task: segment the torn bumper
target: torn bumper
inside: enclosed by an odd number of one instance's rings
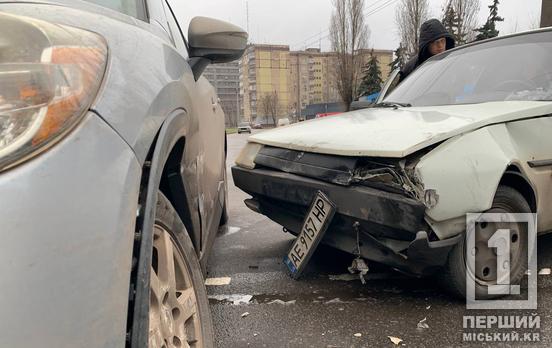
[[[246,201],[247,206],[253,210],[266,216],[293,232],[300,231],[307,209],[318,189],[323,192],[337,205],[336,214],[324,238],[323,243],[351,253],[357,248],[356,234],[352,227],[355,222],[360,222],[360,254],[366,259],[385,264],[404,272],[414,275],[430,275],[446,262],[449,251],[460,241],[461,236],[441,241],[430,241],[428,235],[430,228],[425,221],[424,216],[426,207],[419,201],[401,195],[363,186],[341,186],[280,171],[260,168],[251,170],[236,166],[231,170],[236,186],[251,195],[252,199]]]

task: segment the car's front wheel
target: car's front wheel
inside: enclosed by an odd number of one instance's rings
[[[496,223],[492,222],[476,224],[475,233],[475,247],[469,253],[475,256],[475,269],[467,268],[466,250],[467,246],[466,238],[462,238],[460,242],[454,247],[450,254],[441,279],[445,288],[454,295],[465,298],[467,274],[475,284],[475,294],[477,299],[488,299],[500,296],[488,293],[488,286],[498,284],[497,249],[488,247],[488,242],[499,229],[509,229],[510,239],[510,260],[509,269],[510,285],[519,284],[527,269],[527,234],[527,226],[524,222],[514,224],[502,222]],[[486,213],[502,214],[531,213],[531,208],[522,195],[513,188],[505,186],[499,186],[491,209]]]
[[[206,291],[200,265],[192,243],[184,225],[168,200],[160,193],[158,197],[153,239],[153,247],[150,282],[149,317],[149,347],[214,347],[213,330]]]

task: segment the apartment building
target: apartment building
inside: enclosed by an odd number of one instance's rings
[[[295,51],[290,53],[290,71],[291,87],[290,104],[296,116],[310,104],[338,102],[340,99],[337,89],[334,76],[337,62],[335,53],[327,52],[321,52],[319,49],[311,48],[304,51]]]
[[[246,50],[240,62],[240,86],[241,108],[244,121],[249,122],[254,120],[259,116],[267,116],[263,109],[263,100],[267,95],[276,94],[278,103],[277,117],[288,116],[290,111],[290,55],[289,46],[281,45],[250,45]]]
[[[275,45],[250,45],[241,60],[239,69],[240,79],[240,104],[244,121],[253,121],[259,116],[266,120],[266,116],[263,108],[262,101],[265,96],[275,92],[278,97],[278,117],[287,117],[298,118],[308,105],[339,102],[341,99],[337,89],[336,74],[338,63],[337,54],[333,52],[322,52],[318,49],[312,48],[302,51],[290,51],[289,46]],[[393,50],[361,50],[364,64],[369,61],[371,54],[376,55],[384,82],[391,72],[389,65],[393,59]]]
[[[216,89],[221,106],[225,113],[226,121],[226,125],[230,127],[235,127],[240,122],[239,105],[239,81],[240,77],[239,70],[239,62],[232,62],[230,63],[209,65],[205,70],[204,75],[213,85]]]

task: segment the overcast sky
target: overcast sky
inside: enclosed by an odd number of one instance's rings
[[[247,2],[249,9],[249,26],[250,42],[255,43],[265,43],[290,45],[293,50],[320,46],[324,50],[329,50],[329,42],[327,38],[329,23],[332,11],[332,0],[179,0],[170,0],[179,19],[186,27],[192,17],[200,15],[212,17],[228,21],[247,29]],[[370,40],[370,47],[378,49],[395,49],[398,45],[398,37],[395,24],[395,11],[400,0],[365,0],[365,12],[371,33]],[[499,13],[506,20],[498,25],[501,35],[531,29],[540,25],[541,0],[500,0]],[[441,18],[444,0],[429,0],[430,12],[433,17]],[[479,16],[481,25],[488,16],[488,6],[493,0],[481,0],[481,7]]]

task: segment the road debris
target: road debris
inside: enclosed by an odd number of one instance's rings
[[[403,343],[403,340],[397,337],[389,336],[387,336],[391,341],[393,343],[396,345],[399,345],[402,341]]]
[[[538,275],[551,275],[552,273],[552,269],[550,268],[545,268],[541,269],[538,273]]]
[[[430,305],[426,307],[426,310],[429,310],[431,307],[431,305]]]
[[[358,276],[354,274],[342,274],[338,275],[329,275],[329,280],[334,281],[353,281],[358,279]]]
[[[218,278],[210,278],[206,279],[205,284],[207,286],[220,286],[229,285],[231,281],[231,278],[229,277],[222,277]]]
[[[362,337],[362,334],[360,333],[356,333],[355,332],[354,337]]]
[[[275,299],[275,300],[269,302],[266,304],[277,304],[286,306],[288,305],[292,305],[296,303],[296,300],[287,301],[283,301],[279,299]]]
[[[339,304],[352,303],[350,302],[344,301],[339,298],[334,298],[334,299],[324,302],[324,304]]]
[[[423,329],[421,330],[428,329],[429,329],[429,326],[426,321],[427,321],[427,318],[426,318],[422,319],[422,320],[418,322],[417,327],[419,329]]]
[[[242,229],[239,227],[228,227],[227,232],[223,235],[230,235],[238,232]]]
[[[248,312],[243,312],[245,313],[241,314],[241,318],[244,318],[250,315],[250,313]]]
[[[348,269],[351,274],[358,274],[363,285],[367,283],[364,276],[368,273],[369,269],[365,261],[361,258],[360,245],[360,232],[359,228],[360,224],[358,221],[353,224],[353,229],[355,230],[356,234],[357,245],[354,253],[358,258],[354,259],[351,265]]]
[[[251,295],[245,295],[233,294],[231,295],[209,295],[208,298],[214,300],[222,302],[229,302],[235,305],[245,304],[249,304],[251,300],[254,297]]]

